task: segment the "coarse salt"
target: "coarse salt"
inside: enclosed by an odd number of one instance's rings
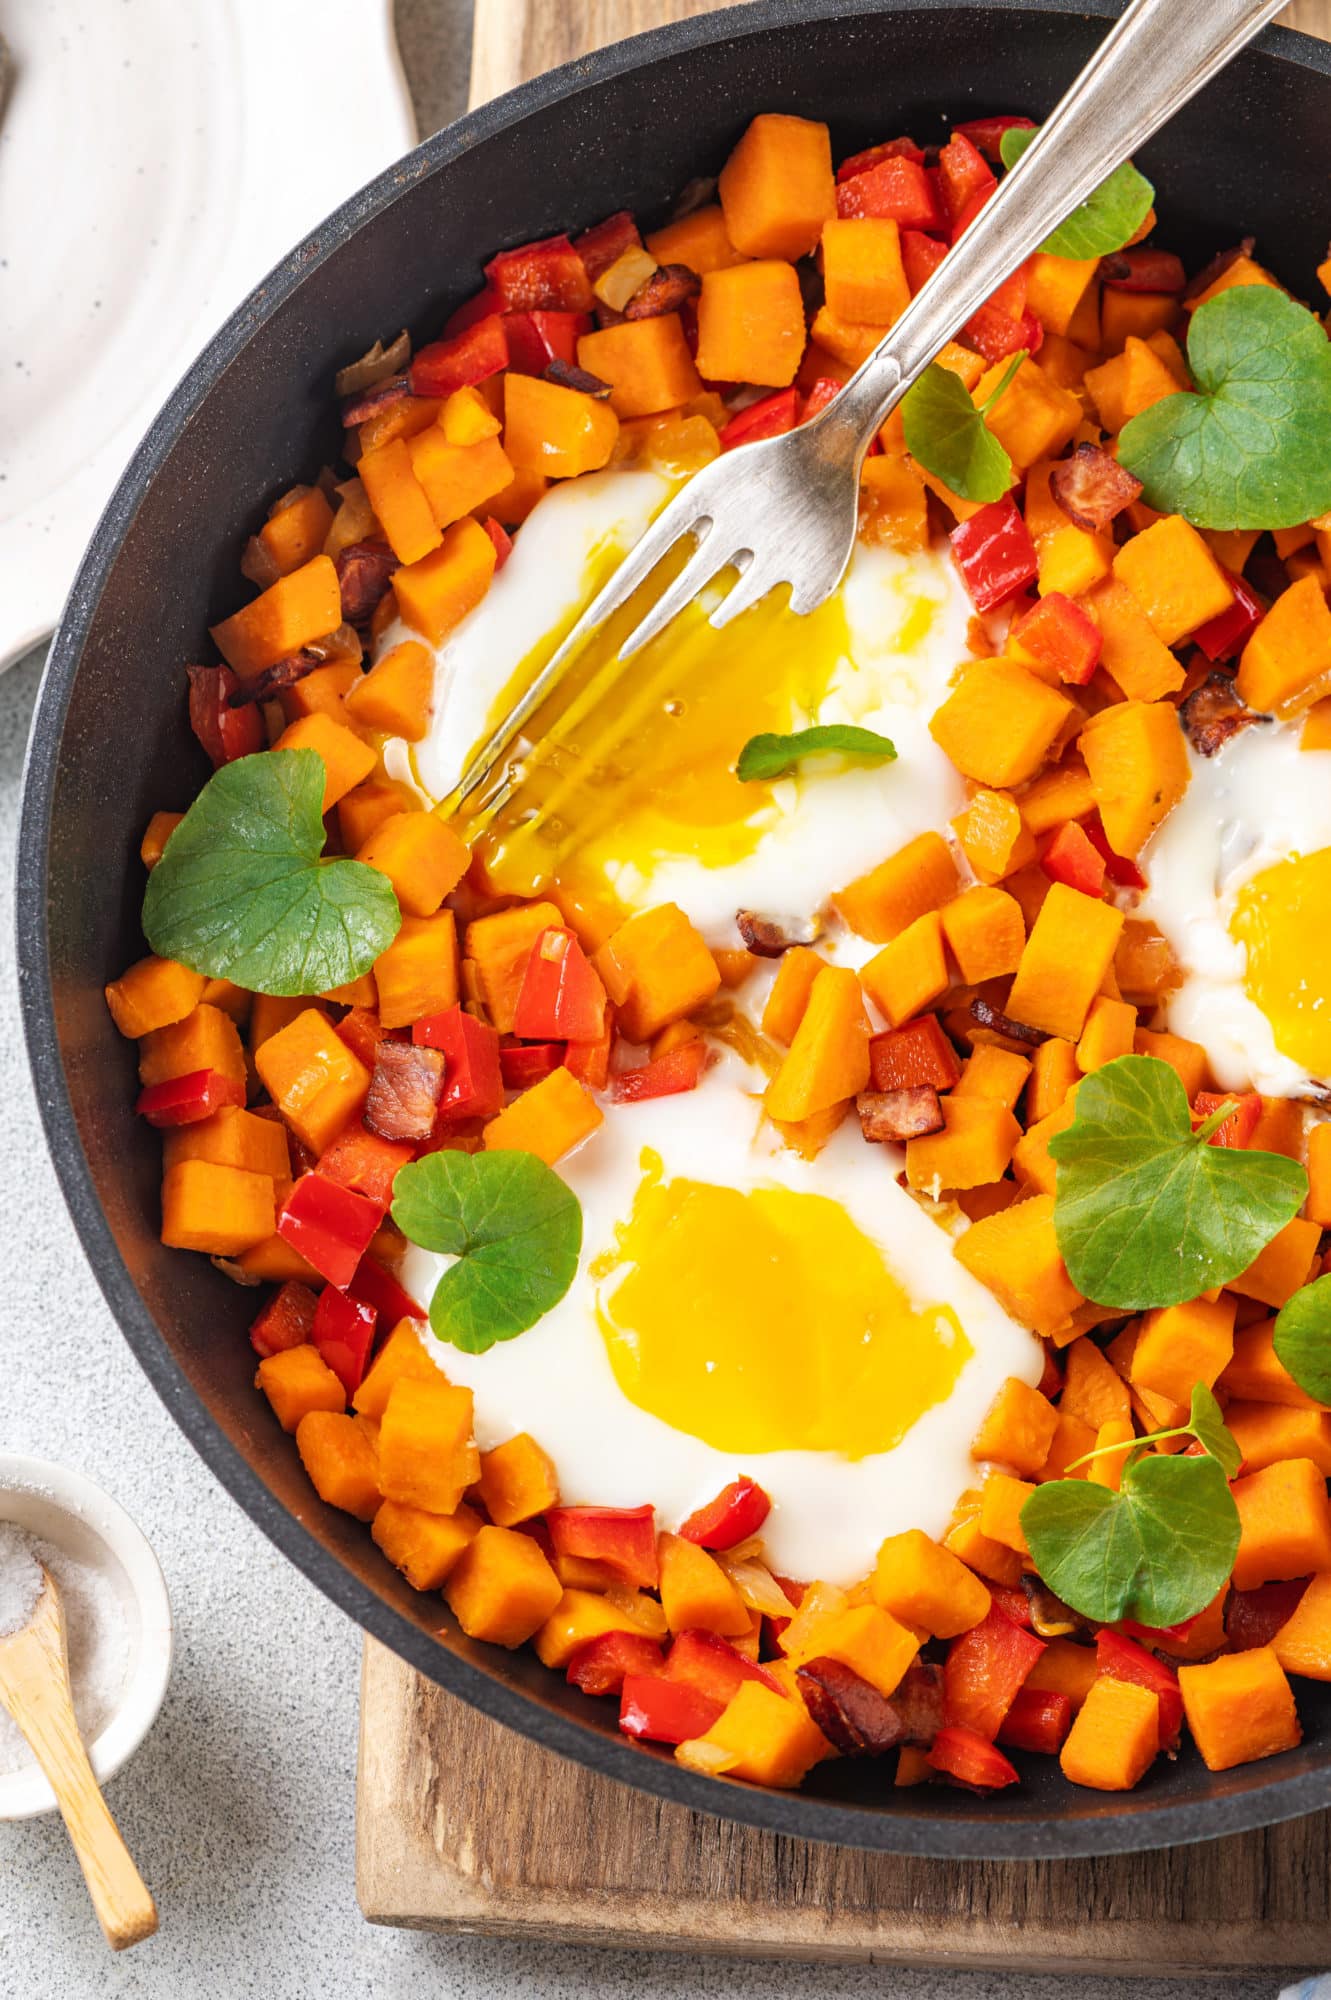
[[[57,1545],[33,1536],[13,1524],[0,1521],[0,1640],[27,1624],[43,1588],[41,1566],[45,1567],[59,1590],[64,1611],[71,1686],[76,1719],[85,1745],[96,1739],[114,1711],[124,1688],[130,1653],[129,1633],[120,1593],[106,1569],[76,1557]],[[24,1738],[5,1710],[0,1710],[0,1776],[31,1768],[34,1760]]]

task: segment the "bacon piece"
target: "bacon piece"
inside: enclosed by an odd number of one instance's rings
[[[339,410],[343,428],[351,428],[384,411],[404,399],[411,393],[409,374],[404,372],[390,377],[368,389],[345,400]]]
[[[381,1137],[391,1140],[422,1140],[431,1137],[444,1078],[445,1056],[439,1049],[384,1040],[378,1047],[363,1122]]]
[[[1223,672],[1211,672],[1200,686],[1180,705],[1180,718],[1190,743],[1200,755],[1210,758],[1233,736],[1251,724],[1268,722],[1270,718],[1248,708],[1238,696],[1232,679]]]
[[[855,1101],[864,1139],[871,1142],[903,1143],[910,1138],[922,1136],[942,1130],[944,1122],[938,1092],[928,1085],[878,1092],[861,1092]]]
[[[239,687],[228,696],[228,706],[237,708],[249,703],[266,701],[327,663],[313,648],[304,648],[278,661],[258,675],[253,681]]]
[[[1031,1046],[1039,1046],[1049,1038],[1045,1032],[1013,1019],[983,998],[977,996],[971,1001],[969,1011],[976,1025]]]
[[[1099,268],[1100,279],[1112,289],[1133,292],[1182,294],[1186,283],[1186,273],[1181,260],[1172,253],[1155,248],[1133,247],[1102,257]]]
[[[1184,294],[1185,299],[1195,298],[1208,289],[1241,258],[1252,256],[1255,249],[1256,238],[1248,235],[1236,245],[1217,254],[1189,283]]]
[[[943,1725],[944,1719],[943,1669],[941,1664],[915,1660],[907,1670],[892,1697],[892,1704],[901,1720],[905,1741],[918,1745],[928,1745]]]
[[[777,958],[793,947],[811,945],[821,934],[822,926],[816,919],[794,920],[770,919],[750,910],[742,909],[736,912],[736,924],[746,948],[756,957]]]
[[[589,371],[556,357],[547,364],[543,371],[543,378],[556,385],[579,391],[599,400],[608,399],[612,392],[611,384]]]
[[[1051,471],[1050,487],[1053,500],[1074,524],[1088,533],[1106,533],[1119,513],[1139,498],[1144,488],[1140,482],[1100,447],[1084,442],[1066,459],[1056,464]]]
[[[903,1741],[903,1726],[895,1705],[849,1667],[830,1657],[817,1657],[798,1667],[795,1674],[809,1714],[827,1739],[845,1755],[881,1755]]]
[[[341,550],[334,559],[344,617],[349,624],[358,629],[368,624],[389,586],[392,576],[400,565],[398,559],[386,543],[369,540],[350,544]]]
[[[701,290],[701,279],[692,269],[682,264],[669,264],[660,267],[634,292],[623,308],[625,319],[630,321],[655,317],[679,310],[685,303],[699,297]]]

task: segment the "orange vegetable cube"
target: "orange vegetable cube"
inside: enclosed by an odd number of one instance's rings
[[[809,1715],[802,1701],[787,1697],[756,1681],[744,1681],[718,1720],[697,1742],[725,1755],[721,1769],[732,1776],[769,1787],[789,1789],[798,1786],[811,1767],[830,1753],[830,1746]],[[676,1751],[676,1758],[686,1763],[690,1744],[681,1744]]]
[[[667,1628],[659,1605],[645,1594],[627,1591],[620,1585],[612,1598],[595,1589],[565,1586],[558,1604],[533,1636],[533,1647],[545,1666],[562,1671],[575,1653],[591,1640],[610,1632],[639,1632],[648,1637],[663,1638]],[[570,1559],[556,1558],[557,1574]]]
[[[701,276],[707,272],[742,260],[727,234],[724,216],[719,204],[711,203],[645,237],[646,248],[659,265],[680,263]]]
[[[929,532],[926,488],[915,466],[905,458],[883,454],[866,459],[861,469],[860,537],[868,543],[892,547],[906,554],[928,548]]]
[[[362,452],[357,469],[372,508],[395,555],[402,564],[415,564],[440,546],[441,532],[427,494],[418,477],[408,441],[400,436]]]
[[[299,719],[285,727],[273,746],[275,750],[311,749],[318,753],[326,767],[322,812],[326,814],[347,793],[369,776],[376,763],[375,752],[355,731],[323,714],[316,713]]]
[[[1024,1057],[996,1045],[979,1043],[965,1063],[961,1078],[952,1090],[952,1098],[977,1097],[997,1102],[1012,1111],[1031,1073],[1031,1063]]]
[[[978,1577],[951,1552],[916,1528],[895,1535],[883,1541],[869,1586],[874,1601],[905,1626],[925,1629],[931,1637],[950,1638],[979,1624],[987,1614],[991,1603],[990,1593]]]
[[[372,668],[354,684],[345,698],[347,712],[358,725],[416,743],[427,733],[435,666],[427,649],[417,641],[403,641],[389,650]],[[379,781],[386,788],[392,781]]]
[[[943,932],[939,913],[935,909],[918,918],[860,969],[861,985],[894,1028],[930,1006],[948,988],[949,980],[943,945]]]
[[[1131,1405],[1127,1387],[1103,1352],[1090,1339],[1082,1338],[1071,1343],[1066,1354],[1064,1386],[1060,1400],[1060,1409],[1077,1415],[1098,1431],[1110,1424],[1131,1423]]]
[[[793,383],[804,349],[806,334],[803,302],[798,275],[792,263],[769,259],[712,271],[704,276],[698,306],[697,369],[709,380],[743,380],[777,389]]]
[[[596,1100],[567,1068],[560,1066],[529,1088],[488,1123],[483,1134],[485,1150],[514,1150],[531,1152],[551,1166],[581,1143],[602,1124],[604,1115]]]
[[[337,808],[338,825],[344,850],[353,856],[363,846],[378,825],[398,812],[410,809],[414,803],[411,793],[401,783],[379,776],[373,776],[344,796]]]
[[[1078,306],[1099,274],[1098,259],[1072,259],[1038,251],[1028,262],[1026,307],[1038,318],[1048,334],[1066,336]]]
[[[1098,584],[1084,600],[1084,608],[1101,630],[1102,642],[1101,664],[1128,700],[1153,702],[1183,687],[1184,666],[1159,636],[1142,606],[1123,581],[1111,577]]]
[[[470,862],[470,850],[447,823],[430,811],[407,811],[383,820],[356,855],[357,860],[384,873],[392,884],[403,912],[414,917],[431,917],[464,875]]]
[[[1226,1405],[1225,1420],[1242,1452],[1245,1472],[1257,1472],[1281,1459],[1311,1459],[1326,1476],[1331,1476],[1331,1415],[1319,1409],[1233,1401]]]
[[[1228,609],[1233,601],[1233,590],[1202,535],[1179,515],[1166,516],[1123,544],[1114,559],[1114,575],[1131,590],[1163,645],[1173,647],[1199,627]]]
[[[439,547],[396,571],[392,582],[402,619],[435,646],[484,598],[495,569],[497,550],[481,524],[470,517],[457,521],[445,530]]]
[[[649,416],[689,403],[703,391],[678,313],[668,313],[652,318],[626,322],[578,337],[578,364],[611,385],[610,405],[592,404],[606,416],[628,419]],[[555,469],[543,461],[537,464],[524,456],[524,462],[544,472]],[[616,438],[610,436],[607,460]]]
[[[1025,943],[1025,926],[1021,907],[1011,895],[997,887],[980,885],[969,889],[941,910],[941,924],[944,937],[965,983],[977,985],[1015,972]]]
[[[472,921],[466,928],[464,954],[474,967],[481,999],[492,1024],[502,1033],[512,1032],[516,1007],[531,950],[543,930],[563,925],[562,914],[552,902],[516,906]]]
[[[1084,819],[1096,806],[1088,772],[1076,761],[1066,761],[1040,775],[1023,793],[1018,803],[1023,824],[1036,837],[1055,829],[1066,821]]]
[[[1199,1044],[1167,1032],[1138,1028],[1134,1033],[1133,1052],[1154,1057],[1169,1064],[1180,1077],[1190,1102],[1204,1086],[1208,1060],[1205,1049]]]
[[[1056,1165],[1049,1151],[1049,1141],[1070,1125],[1075,1114],[1074,1094],[1070,1091],[1061,1104],[1044,1118],[1030,1123],[1014,1149],[1013,1166],[1016,1177],[1023,1185],[1032,1187],[1042,1194],[1055,1194],[1057,1185]]]
[[[241,1029],[247,1024],[252,1007],[253,995],[230,980],[222,978],[208,978],[205,983],[201,1000],[226,1012]]]
[[[1089,1011],[1111,962],[1125,921],[1121,912],[1061,883],[1053,883],[1027,939],[1005,1010],[1017,1021],[1074,1042],[1080,1039]]]
[[[444,1595],[460,1626],[467,1636],[512,1649],[530,1639],[554,1612],[563,1595],[559,1580],[534,1539],[515,1530],[487,1524],[472,1538],[446,1581]]]
[[[1226,265],[1225,269],[1203,290],[1188,301],[1188,309],[1192,311],[1224,291],[1237,286],[1260,285],[1281,289],[1277,281],[1266,269],[1245,253]]]
[[[1015,1473],[1032,1479],[1043,1469],[1056,1428],[1058,1414],[1041,1391],[1017,1377],[1008,1377],[971,1444],[971,1457],[981,1462],[997,1462],[1011,1467]]]
[[[291,1280],[317,1286],[322,1278],[284,1239],[274,1233],[240,1254],[234,1259],[240,1271],[253,1281],[281,1283]]]
[[[307,1007],[289,1024],[268,1038],[254,1057],[261,1080],[296,1136],[316,1154],[321,1153],[361,1107],[369,1089],[370,1073],[317,1009]]]
[[[738,1592],[718,1562],[705,1550],[675,1534],[663,1534],[657,1539],[660,1568],[659,1594],[670,1632],[702,1628],[728,1637],[749,1631],[749,1615]]]
[[[281,578],[240,610],[211,629],[211,635],[223,657],[242,682],[252,680],[277,661],[335,630],[342,622],[340,589],[334,563],[321,553],[300,568]]]
[[[1274,1318],[1267,1318],[1235,1329],[1233,1358],[1222,1374],[1218,1387],[1223,1397],[1304,1409],[1321,1408],[1289,1375],[1275,1354],[1273,1342]]]
[[[1098,1677],[1098,1663],[1095,1648],[1058,1636],[1047,1643],[1045,1649],[1022,1685],[1036,1690],[1066,1694],[1075,1711],[1080,1709]]]
[[[145,867],[150,871],[160,859],[170,835],[183,818],[183,813],[159,811],[153,814],[144,833],[140,846],[140,857]]]
[[[451,1515],[439,1515],[393,1500],[383,1500],[374,1516],[370,1534],[385,1555],[418,1591],[439,1590],[482,1525],[481,1517],[464,1504]]]
[[[322,551],[333,520],[333,511],[324,492],[319,487],[297,487],[278,502],[256,538],[280,576],[289,574]]]
[[[833,902],[846,925],[859,936],[879,944],[890,942],[918,918],[955,898],[960,888],[956,865],[942,836],[928,831],[908,843],[905,847],[834,895]]]
[[[357,1413],[373,1420],[382,1419],[389,1395],[400,1378],[431,1382],[439,1378],[439,1372],[422,1344],[422,1328],[418,1322],[405,1318],[395,1325],[371,1363],[353,1397],[353,1407]]]
[[[987,1537],[1011,1548],[1022,1557],[1029,1557],[1029,1548],[1020,1523],[1021,1509],[1036,1490],[1034,1484],[991,1470],[981,1488],[980,1529]]]
[[[432,1381],[401,1373],[390,1389],[383,1411],[379,1440],[380,1487],[385,1497],[440,1514],[454,1514],[465,1492],[479,1477],[479,1453],[473,1439],[473,1392],[450,1384],[437,1371]]]
[[[767,1115],[781,1121],[801,1121],[855,1095],[866,1087],[869,1078],[868,1027],[858,978],[848,968],[826,967],[815,979],[805,1011],[786,1057],[766,1093]]]
[[[607,465],[619,435],[621,414],[613,396],[608,401],[537,377],[510,372],[504,377],[505,445],[508,460],[516,470],[556,478],[572,477]]]
[[[375,1448],[356,1418],[334,1411],[312,1410],[302,1417],[296,1429],[296,1444],[303,1466],[321,1499],[363,1521],[372,1521],[380,1505]]]
[[[1125,1001],[1098,995],[1092,1002],[1076,1051],[1077,1066],[1087,1074],[1122,1056],[1133,1052],[1137,1021],[1135,1007]]]
[[[1291,1689],[1273,1647],[1264,1646],[1201,1664],[1180,1666],[1178,1676],[1187,1722],[1208,1769],[1218,1771],[1297,1747],[1302,1735]]]
[[[1019,784],[1037,774],[1075,711],[1073,703],[1013,660],[999,658],[977,661],[963,672],[963,677],[930,721],[930,733],[960,772],[984,785],[1002,787]]]
[[[805,1012],[814,982],[828,963],[810,947],[796,946],[782,954],[760,1021],[763,1034],[787,1046],[791,1043]]]
[[[117,980],[104,987],[106,1001],[118,1031],[128,1038],[138,1038],[183,1019],[200,1003],[205,985],[204,977],[175,961],[149,956],[137,961]]]
[[[163,1132],[163,1163],[166,1170],[188,1159],[198,1159],[270,1177],[274,1181],[290,1180],[291,1172],[286,1131],[280,1123],[233,1106],[226,1106],[201,1121]]]
[[[448,443],[459,446],[469,446],[497,436],[502,427],[482,388],[472,385],[457,388],[444,401],[437,420]]]
[[[1229,1281],[1231,1289],[1274,1308],[1282,1307],[1311,1277],[1320,1236],[1318,1224],[1296,1216],[1268,1243],[1244,1272]]]
[[[944,1188],[963,1190],[999,1181],[1007,1170],[1022,1129],[1010,1110],[996,1100],[978,1095],[951,1096],[941,1099],[944,1130],[906,1141],[906,1178],[910,1187],[936,1195]]]
[[[242,1085],[247,1079],[244,1051],[234,1021],[224,1011],[201,1002],[182,1019],[151,1031],[139,1041],[139,1081],[146,1086],[161,1083],[209,1068]]]
[[[811,1643],[817,1650],[805,1656],[833,1658],[851,1669],[886,1698],[890,1698],[919,1650],[919,1638],[878,1603],[854,1605],[820,1624]]]
[[[1036,843],[1024,820],[1022,807],[1010,792],[981,788],[974,791],[966,812],[953,819],[952,825],[967,859],[981,884],[990,886],[1035,862]],[[1042,882],[1047,886],[1047,879],[1041,875]]]
[[[161,1240],[170,1247],[196,1250],[212,1256],[231,1257],[270,1236],[275,1228],[274,1182],[267,1176],[197,1158],[184,1160],[168,1169],[163,1179]]]
[[[1091,1686],[1058,1755],[1061,1768],[1070,1782],[1102,1791],[1130,1790],[1137,1784],[1159,1751],[1159,1695],[1146,1687],[1101,1676]]]
[[[1276,599],[1244,647],[1236,680],[1237,691],[1247,705],[1261,712],[1291,715],[1300,712],[1331,692],[1331,613],[1321,581],[1313,574],[1297,580]]]
[[[444,1011],[458,1002],[458,957],[455,919],[451,910],[442,909],[427,917],[404,916],[397,936],[375,962],[374,973],[379,1001],[380,1022],[385,1029],[407,1026],[428,1015]]]
[[[1325,1474],[1309,1459],[1292,1459],[1277,1462],[1236,1479],[1231,1488],[1241,1521],[1240,1542],[1232,1577],[1236,1588],[1246,1591],[1266,1582],[1294,1578],[1331,1568],[1331,1504],[1328,1500]]]
[[[1323,1573],[1313,1577],[1293,1613],[1271,1640],[1271,1649],[1283,1671],[1318,1680],[1331,1680],[1331,1574]]]
[[[971,1569],[991,1583],[1007,1588],[1015,1588],[1021,1583],[1022,1561],[1014,1550],[985,1536],[979,1526],[980,1495],[978,1489],[968,1489],[959,1500],[943,1537],[944,1547]]]
[[[256,994],[252,1005],[248,1038],[251,1057],[270,1038],[308,1009],[313,1004],[304,996],[279,996]],[[316,1007],[316,1012],[325,1013],[324,1008]]]
[[[1331,1121],[1313,1125],[1307,1134],[1306,1153],[1306,1166],[1309,1183],[1309,1193],[1305,1208],[1306,1216],[1324,1229],[1331,1228]]]
[[[668,902],[637,914],[623,924],[594,956],[593,964],[618,1012],[619,1029],[630,1041],[646,1043],[673,1021],[691,1014],[713,996],[721,982],[716,963],[697,930],[678,906]]]
[[[1262,1096],[1261,1111],[1249,1143],[1253,1150],[1280,1153],[1296,1161],[1304,1161],[1306,1150],[1304,1135],[1304,1108],[1297,1100]]]
[[[1053,1336],[1084,1301],[1070,1279],[1058,1249],[1053,1222],[1053,1196],[1036,1195],[975,1222],[953,1245],[957,1260],[990,1289],[1013,1317],[1044,1336]]]
[[[283,1430],[294,1434],[303,1418],[311,1412],[342,1412],[345,1408],[345,1394],[341,1383],[312,1344],[302,1344],[262,1359],[258,1368],[254,1384],[265,1394]]]
[[[1031,1076],[1026,1105],[1026,1116],[1029,1123],[1034,1124],[1045,1118],[1062,1104],[1080,1077],[1074,1045],[1064,1038],[1051,1037],[1035,1050],[1031,1059]]]
[[[1099,1426],[1088,1449],[1105,1452],[1105,1456],[1094,1459],[1085,1468],[1085,1475],[1088,1480],[1114,1491],[1120,1490],[1127,1454],[1124,1450],[1106,1448],[1131,1445],[1136,1435],[1132,1419],[1116,1419]]]
[[[1189,1404],[1194,1386],[1200,1383],[1212,1388],[1232,1356],[1235,1301],[1224,1294],[1216,1301],[1201,1299],[1145,1313],[1128,1372],[1132,1386],[1162,1395],[1180,1404]]]
[[[849,321],[888,327],[904,312],[912,297],[902,263],[898,223],[887,218],[832,218],[823,223],[821,243],[826,300],[832,314]]]
[[[1003,446],[1019,472],[1041,460],[1057,456],[1072,439],[1084,417],[1080,398],[1050,379],[1036,360],[1026,358],[985,420],[988,428]],[[981,406],[997,391],[1010,365],[1010,357],[990,367],[974,390],[974,401]]]
[[[424,492],[436,524],[441,531],[490,500],[510,483],[515,467],[495,435],[464,446],[449,441],[439,421],[414,436],[406,446],[414,474]]]
[[[797,258],[810,254],[818,243],[824,223],[837,214],[828,126],[786,114],[764,113],[754,118],[727,160],[719,178],[718,193],[729,240],[743,256]]]
[[[557,1478],[552,1460],[528,1433],[520,1433],[481,1455],[480,1494],[490,1519],[500,1527],[513,1527],[558,1504],[559,1495]]]
[[[345,657],[314,670],[280,691],[278,701],[288,723],[307,715],[324,714],[334,721],[346,723],[345,697],[362,677],[359,660]]]

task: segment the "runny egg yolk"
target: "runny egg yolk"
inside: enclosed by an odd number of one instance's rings
[[[1232,935],[1247,948],[1245,991],[1268,1021],[1278,1049],[1317,1078],[1331,1078],[1331,847],[1281,861],[1257,874],[1240,890],[1230,927]]]
[[[725,1452],[822,1451],[854,1460],[893,1449],[926,1411],[946,1399],[973,1350],[954,1312],[945,1306],[916,1309],[874,1243],[837,1202],[823,1195],[762,1186],[743,1191],[684,1178],[664,1180],[659,1157],[643,1152],[644,1177],[615,1248],[593,1263],[599,1324],[615,1378],[627,1398],[665,1423]]]

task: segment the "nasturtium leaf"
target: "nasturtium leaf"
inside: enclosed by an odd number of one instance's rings
[[[1184,1429],[1200,1442],[1209,1454],[1219,1462],[1228,1478],[1236,1477],[1242,1463],[1242,1453],[1236,1440],[1225,1424],[1222,1410],[1210,1388],[1199,1382],[1193,1388],[1188,1422]]]
[[[850,725],[815,725],[791,734],[764,733],[750,738],[740,752],[736,767],[737,776],[742,781],[775,780],[787,774],[805,757],[831,752],[880,761],[893,761],[898,753],[888,738],[872,730]]]
[[[1014,473],[1010,456],[984,422],[984,417],[958,375],[932,362],[901,401],[906,448],[919,463],[959,497],[982,505],[1001,499],[1013,485]],[[1000,395],[1010,377],[1010,371],[996,393]]]
[[[380,871],[349,859],[321,859],[325,836],[322,814],[326,767],[315,750],[298,749],[253,754],[220,767],[196,797],[149,877],[143,904],[143,931],[153,951],[209,977],[226,978],[251,991],[285,997],[324,993],[366,974],[400,929],[400,911],[391,882]]]
[[[1047,254],[1078,260],[1108,255],[1128,245],[1146,220],[1154,198],[1153,185],[1128,161],[1115,170],[1039,247]],[[1005,167],[1013,168],[1036,136],[1035,130],[1011,127],[1001,135],[1000,150]]]
[[[1320,1403],[1331,1403],[1331,1275],[1324,1275],[1295,1293],[1277,1313],[1273,1338],[1276,1357],[1300,1387]]]
[[[1188,363],[1198,389],[1162,399],[1122,426],[1118,454],[1121,465],[1142,481],[1146,503],[1160,511],[1179,514],[1198,527],[1221,530],[1294,527],[1331,509],[1331,344],[1317,316],[1271,286],[1241,286],[1223,292],[1194,311],[1188,335]]]
[[[1308,1193],[1304,1168],[1281,1155],[1212,1146],[1193,1132],[1186,1093],[1176,1072],[1159,1058],[1129,1055],[1117,1059],[1081,1080],[1072,1124],[1051,1140],[1049,1150],[1057,1165],[1054,1219],[1059,1248],[1075,1287],[1094,1303],[1125,1312],[1186,1302],[1240,1274],[1297,1211]]]
[[[394,1183],[392,1218],[407,1238],[424,1249],[457,1259],[441,1275],[430,1305],[430,1323],[437,1337],[469,1353],[480,1353],[531,1328],[564,1297],[576,1273],[582,1238],[582,1213],[577,1197],[554,1171],[534,1155],[516,1150],[469,1154],[444,1149],[400,1169]]]
[[[1175,1624],[1206,1608],[1230,1573],[1239,1542],[1239,1518],[1223,1465],[1217,1457],[1150,1454],[1137,1457],[1125,1467],[1119,1492],[1085,1479],[1059,1479],[1040,1484],[1021,1510],[1021,1522],[1037,1572],[1054,1593],[1081,1615],[1106,1624],[1127,1616],[1152,1628]]]

